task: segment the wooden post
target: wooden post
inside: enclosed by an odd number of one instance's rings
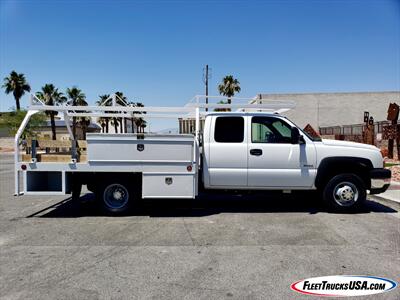
[[[390,103],[389,106],[388,111],[388,115],[387,120],[391,121],[392,133],[389,137],[388,142],[388,158],[393,158],[394,142],[394,140],[396,140],[397,150],[398,159],[400,159],[399,151],[400,145],[399,147],[400,137],[400,133],[397,127],[397,123],[399,115],[399,107],[400,106],[395,103]]]
[[[396,139],[397,151],[397,158],[400,162],[400,127],[397,123],[395,126],[397,126],[396,131],[397,135]]]
[[[369,112],[364,112],[364,116],[365,128],[362,135],[363,137],[363,143],[368,144],[374,145],[375,140],[374,133],[374,121],[373,117],[369,115]]]
[[[394,141],[393,139],[389,139],[388,142],[388,158],[392,159],[393,157]]]

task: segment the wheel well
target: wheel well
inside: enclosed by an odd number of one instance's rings
[[[370,160],[364,158],[352,157],[330,157],[322,160],[318,167],[315,185],[318,188],[323,186],[333,177],[339,174],[347,173],[356,174],[361,178],[365,185],[368,190],[372,184],[370,179],[369,172],[373,167],[373,166]]]

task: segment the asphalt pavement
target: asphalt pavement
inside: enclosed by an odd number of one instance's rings
[[[176,200],[153,200],[142,203],[130,215],[119,217],[107,217],[98,210],[91,194],[83,195],[81,202],[74,202],[67,196],[13,196],[12,155],[1,154],[0,159],[0,299],[245,299],[305,299],[314,297],[297,294],[289,288],[292,282],[310,277],[345,274],[380,276],[400,282],[400,204],[370,198],[363,212],[356,214],[329,214],[319,204],[318,200],[306,193],[291,195],[218,195],[194,201]],[[400,287],[390,292],[368,297],[364,299],[400,299]]]

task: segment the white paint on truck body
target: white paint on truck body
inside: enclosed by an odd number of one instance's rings
[[[317,159],[318,166],[322,159],[327,157],[340,156],[353,157],[357,157],[364,158],[370,160],[374,168],[383,168],[383,158],[380,152],[380,149],[372,145],[365,144],[353,142],[323,139],[321,143],[315,143],[318,155],[317,154],[318,161]]]
[[[316,174],[316,153],[314,143],[305,136],[306,144],[276,143],[277,144],[268,143],[253,143],[251,137],[251,118],[254,116],[260,117],[265,116],[271,118],[279,118],[285,122],[290,126],[295,126],[291,122],[276,115],[257,113],[225,113],[211,115],[206,118],[205,126],[204,163],[206,167],[204,170],[204,182],[207,188],[211,188],[224,189],[233,186],[239,189],[283,189],[281,188],[297,189],[312,188]],[[240,143],[218,143],[211,133],[215,133],[215,123],[218,118],[222,118],[228,116],[239,116],[244,118],[246,125],[244,129],[244,140]],[[256,156],[250,154],[251,149],[258,149],[262,151],[262,155]]]
[[[318,167],[324,158],[335,157],[355,157],[369,160],[374,168],[383,168],[383,159],[379,149],[375,146],[352,142],[331,140],[314,141],[303,134],[304,144],[280,143],[253,143],[251,135],[252,117],[267,117],[281,120],[293,128],[297,126],[286,118],[279,115],[266,113],[213,113],[207,116],[204,129],[203,176],[203,181],[206,188],[221,189],[275,189],[315,189],[315,179],[317,175]],[[244,140],[240,143],[218,143],[214,137],[216,119],[228,116],[239,116],[244,118],[246,126],[244,130]],[[262,154],[257,156],[249,154],[252,149],[261,150]]]
[[[19,162],[17,152],[15,166],[17,179],[20,171],[24,173],[24,191],[28,194],[64,194],[70,191],[70,175],[78,172],[97,173],[137,173],[142,175],[142,198],[193,198],[197,196],[199,180],[203,180],[205,189],[295,190],[316,189],[315,183],[320,165],[325,158],[336,157],[346,157],[359,158],[370,161],[373,168],[383,168],[383,159],[378,148],[370,145],[349,142],[328,140],[314,141],[302,132],[302,142],[292,143],[290,131],[297,126],[286,118],[278,114],[262,112],[236,112],[216,112],[206,115],[201,146],[198,130],[195,135],[109,134],[87,134],[88,162],[77,162],[72,159],[70,163],[52,162]],[[275,131],[280,133],[280,140],[273,136]],[[201,161],[202,178],[198,179]],[[19,195],[18,181],[16,187],[16,195]]]

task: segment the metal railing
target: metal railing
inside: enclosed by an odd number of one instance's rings
[[[319,131],[321,135],[336,135],[353,136],[362,135],[366,125],[364,124],[351,124],[353,125],[331,126],[323,127],[319,127]],[[383,133],[383,127],[389,125],[391,125],[391,121],[377,121],[379,122],[374,122],[374,132],[375,134],[379,133]],[[399,120],[397,124],[400,124]]]

